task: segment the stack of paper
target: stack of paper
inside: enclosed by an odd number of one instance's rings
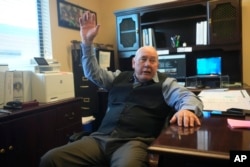
[[[231,128],[250,128],[250,120],[243,120],[231,119],[227,119],[227,121]]]
[[[203,90],[198,96],[202,101],[204,105],[204,110],[214,110],[225,111],[230,108],[250,109],[250,97],[246,90],[236,90],[218,89],[214,89],[210,90]]]
[[[85,116],[87,117],[82,117],[82,124],[84,125],[89,123],[95,120],[95,117],[93,116]]]

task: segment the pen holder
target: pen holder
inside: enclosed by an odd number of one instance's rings
[[[180,35],[176,35],[173,37],[171,37],[171,43],[172,47],[175,47],[173,48],[178,47],[180,46]]]

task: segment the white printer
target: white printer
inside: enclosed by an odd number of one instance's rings
[[[32,78],[32,99],[36,99],[38,102],[43,103],[51,102],[67,98],[75,97],[74,90],[74,84],[73,73],[71,72],[54,72],[50,73],[33,73]]]

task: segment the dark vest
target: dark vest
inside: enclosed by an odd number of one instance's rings
[[[163,97],[162,90],[162,83],[165,81],[166,77],[165,75],[158,73],[160,83],[156,83],[152,81],[144,84],[144,85],[134,88],[133,87],[133,72],[123,72],[113,81],[113,86],[109,93],[109,97],[108,106],[109,110],[106,114],[98,131],[116,137],[126,137],[130,138],[137,137],[154,137],[158,136],[164,125],[167,117],[170,113],[171,109],[166,104]]]

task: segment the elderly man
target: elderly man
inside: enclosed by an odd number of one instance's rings
[[[132,66],[135,71],[123,71],[117,70],[114,72],[100,68],[98,64],[95,56],[91,54],[91,47],[101,25],[96,25],[96,20],[95,15],[87,11],[83,15],[79,20],[81,26],[80,33],[82,40],[81,46],[83,53],[82,60],[85,76],[97,85],[109,91],[108,109],[98,130],[89,136],[85,136],[81,139],[72,143],[53,149],[46,153],[41,159],[40,167],[64,167],[99,166],[124,167],[144,167],[148,166],[147,155],[147,148],[166,125],[175,123],[179,126],[190,127],[201,125],[199,118],[202,114],[203,105],[197,96],[184,87],[178,85],[175,79],[168,77],[164,74],[157,71],[159,65],[157,52],[154,47],[148,46],[139,48],[132,61]]]

